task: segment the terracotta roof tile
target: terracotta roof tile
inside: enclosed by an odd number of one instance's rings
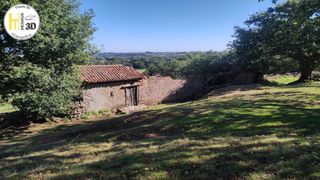
[[[86,83],[96,83],[109,82],[113,82],[126,81],[143,79],[145,75],[143,75],[134,69],[134,68],[122,65],[82,65],[84,66],[80,66],[81,80]]]

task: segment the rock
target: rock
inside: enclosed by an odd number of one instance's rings
[[[312,79],[315,80],[319,81],[320,79],[320,71],[313,71],[312,74]]]

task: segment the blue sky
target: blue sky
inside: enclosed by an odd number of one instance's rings
[[[82,0],[81,10],[84,11],[90,8],[94,10],[96,16],[93,20],[95,25],[98,29],[94,36],[93,43],[100,47],[101,51],[110,52],[143,52],[148,51],[161,52],[184,51],[196,51],[223,50],[227,48],[227,44],[232,40],[232,36],[234,32],[234,26],[243,24],[250,14],[263,10],[272,5],[271,0],[266,0],[262,3],[257,0]]]

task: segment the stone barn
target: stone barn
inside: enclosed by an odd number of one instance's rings
[[[139,91],[140,81],[145,77],[133,68],[121,65],[87,65],[85,66],[80,66],[81,79],[83,83],[83,98],[82,105],[86,112],[95,111],[106,109],[113,109],[125,106],[131,106],[139,104]]]
[[[161,103],[184,101],[194,98],[200,92],[202,87],[201,84],[193,82],[191,84],[188,80],[173,79],[169,77],[153,76],[149,77],[140,73],[131,67],[120,65],[85,65],[80,67],[81,80],[83,81],[82,99],[77,106],[76,114],[80,114],[86,112],[96,111],[109,109],[112,110],[127,106],[136,106],[140,104],[151,105]]]

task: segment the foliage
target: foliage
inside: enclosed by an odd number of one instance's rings
[[[27,65],[21,68],[17,68],[18,70],[15,76],[15,80],[21,87],[19,86],[20,92],[15,94],[12,104],[17,107],[28,116],[42,118],[50,118],[54,116],[67,116],[71,114],[73,106],[73,102],[76,98],[80,96],[80,86],[81,84],[76,72],[72,73],[65,73],[57,75],[54,70],[41,68],[37,66],[33,65]]]
[[[192,61],[188,65],[183,68],[182,72],[184,77],[190,78],[192,79],[196,79],[203,83],[207,85],[211,83],[215,79],[217,75],[230,71],[234,61],[233,53],[228,51],[224,51],[220,52],[209,52],[205,53],[199,57],[194,57]]]
[[[150,75],[154,75],[158,74],[163,75],[170,76],[174,78],[182,78],[195,79],[199,80],[205,84],[209,83],[215,75],[229,70],[233,62],[233,53],[228,51],[217,52],[211,51],[206,52],[197,52],[187,53],[186,55],[179,57],[175,59],[171,59],[166,61],[161,61],[150,66],[147,71]]]
[[[31,39],[24,41],[17,41],[11,38],[4,30],[2,17],[0,20],[0,92],[4,97],[12,95],[15,97],[14,104],[27,114],[36,114],[42,117],[63,114],[71,110],[65,110],[71,106],[69,101],[73,97],[65,97],[74,93],[67,92],[77,90],[80,88],[75,86],[76,82],[70,82],[73,74],[73,64],[82,64],[88,62],[95,50],[89,43],[90,37],[96,29],[92,27],[91,20],[94,14],[91,10],[84,13],[80,13],[78,1],[60,0],[24,0],[18,1],[6,0],[0,2],[0,16],[4,17],[5,12],[13,5],[20,3],[28,4],[34,7],[39,13],[41,22],[41,26],[37,34]],[[62,87],[58,87],[59,83],[61,83]],[[74,88],[73,90],[65,89],[67,88]],[[49,112],[45,113],[47,107]],[[53,103],[48,101],[53,99]],[[49,95],[56,96],[55,98]]]
[[[179,52],[173,53],[121,53],[103,53],[96,58],[95,63],[98,64],[122,64],[133,67],[137,69],[146,69],[145,73],[152,75],[157,75],[170,76],[174,78],[188,78],[197,79],[206,83],[211,79],[213,75],[218,73],[223,72],[232,64],[233,60],[233,53],[227,51],[217,52],[211,51],[206,52],[201,52],[177,53]]]
[[[95,64],[121,64],[129,66],[131,66],[136,69],[146,69],[153,65],[154,64],[158,63],[154,61],[158,61],[160,58],[160,61],[165,61],[175,59],[186,54],[185,52],[146,52],[142,53],[99,53],[95,55],[95,60],[92,62]]]
[[[233,41],[232,46],[235,50],[237,62],[235,62],[243,67],[257,71],[263,74],[279,73],[294,72],[298,71],[298,64],[292,59],[282,55],[276,55],[270,54],[266,52],[267,47],[262,43],[263,35],[257,30],[252,29],[248,28],[244,28],[236,27],[234,37],[237,39]]]
[[[107,56],[99,57],[103,55],[98,55],[93,62],[95,64],[122,64],[128,66],[130,66],[136,69],[150,69],[154,68],[160,64],[167,63],[168,63],[174,60],[176,58],[169,56],[161,56],[155,55],[149,56],[149,55],[133,53],[129,55],[128,54],[128,53],[123,54],[119,53],[120,54]],[[107,55],[110,53],[106,53]]]
[[[284,67],[281,71],[289,69],[294,69],[297,65],[301,74],[299,81],[304,81],[310,79],[312,70],[318,65],[320,57],[320,37],[319,33],[320,19],[320,1],[316,0],[311,0],[307,1],[301,0],[290,0],[284,3],[276,5],[274,8],[270,8],[266,11],[258,13],[250,17],[246,22],[247,28],[236,28],[235,40],[232,45],[236,51],[240,63],[263,72],[280,71],[269,67]],[[282,66],[284,62],[286,66]]]
[[[150,64],[150,65],[147,70],[147,73],[150,75],[157,75],[170,76],[174,78],[177,78],[182,77],[182,68],[187,65],[188,61],[188,60],[183,58],[175,59],[163,59],[159,58],[155,61],[154,61],[155,63]]]

